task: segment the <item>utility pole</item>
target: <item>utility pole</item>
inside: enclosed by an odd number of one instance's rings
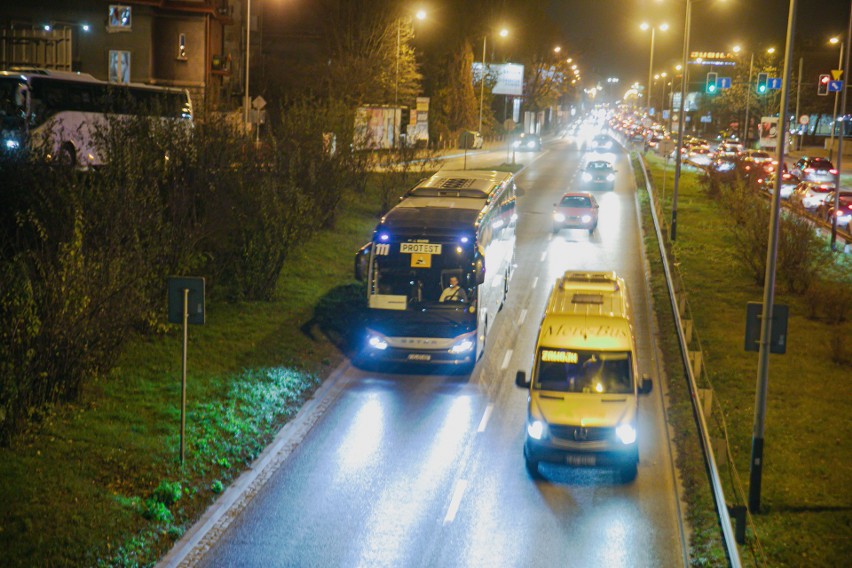
[[[754,51],[752,50],[750,59],[750,63],[747,87],[746,96],[745,123],[744,147],[748,150],[749,128],[749,116],[751,92],[751,87],[754,58]]]
[[[847,92],[847,88],[849,76],[849,63],[850,41],[852,38],[852,6],[850,6],[850,14],[846,39],[846,56],[844,65],[840,68],[844,71],[841,77],[843,81],[841,109],[841,126],[840,135],[838,141],[838,152],[836,168],[837,173],[836,176],[833,212],[839,210],[840,181],[843,153],[843,140],[846,129],[844,120],[846,112]],[[832,217],[832,221],[831,246],[832,250],[836,250],[837,224],[837,218],[836,213]]]

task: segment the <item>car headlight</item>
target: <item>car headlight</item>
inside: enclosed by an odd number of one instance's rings
[[[635,443],[637,436],[636,430],[632,425],[628,424],[622,424],[616,428],[616,434],[619,439],[623,444],[628,445]]]
[[[529,148],[533,148],[535,146],[535,142],[533,141],[529,141],[527,144],[527,145]]]
[[[520,146],[521,142],[519,141],[514,141],[513,143],[513,147],[517,147]]]
[[[528,423],[527,428],[527,432],[530,438],[537,440],[541,440],[545,436],[546,428],[545,423],[540,420],[533,420]]]
[[[454,354],[459,354],[468,352],[472,350],[474,346],[474,342],[470,339],[465,339],[455,343],[449,351]]]
[[[5,148],[9,150],[14,150],[18,148],[20,143],[16,140],[12,139],[7,139],[4,143]]]
[[[591,181],[592,180],[592,176],[590,173],[586,172],[585,171],[582,175],[582,180],[585,182]]]
[[[558,212],[554,212],[553,217],[554,220],[558,222],[564,222],[566,218],[564,214]]]
[[[387,349],[388,345],[387,341],[380,337],[375,335],[369,337],[368,342],[370,346],[378,350],[383,350]]]
[[[611,173],[612,174],[608,174],[606,178],[607,181],[611,182],[615,180],[615,175]]]
[[[588,214],[584,214],[586,215],[582,215],[581,220],[583,223],[587,223],[591,222],[592,218],[592,216]]]

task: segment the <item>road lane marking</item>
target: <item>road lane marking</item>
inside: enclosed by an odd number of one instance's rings
[[[547,251],[543,251],[545,252],[542,252],[540,261],[543,262],[545,259],[547,255]]]
[[[537,277],[535,277],[532,284],[532,288],[536,288],[539,278]]]
[[[448,511],[444,519],[444,525],[448,524],[454,521],[459,508],[462,497],[467,485],[467,481],[461,479],[456,482],[455,488]]]
[[[527,314],[527,310],[522,308],[518,322],[518,326],[523,325],[524,322]]]
[[[510,363],[513,352],[514,351],[510,349],[506,351],[501,367],[501,370],[504,370],[508,368],[509,363]]]
[[[486,408],[484,414],[478,427],[478,433],[484,432],[489,419],[493,410],[494,405],[493,403],[489,403]]]

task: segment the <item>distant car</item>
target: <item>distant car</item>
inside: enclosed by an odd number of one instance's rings
[[[745,179],[749,180],[754,176],[763,177],[774,169],[774,165],[772,155],[765,151],[753,150],[749,150],[739,156],[737,168],[737,173]]]
[[[781,199],[789,199],[792,193],[795,189],[798,183],[794,176],[786,171],[782,173],[781,189],[780,194]],[[756,186],[770,194],[774,193],[777,173],[773,172],[764,177],[756,179]]]
[[[828,159],[819,157],[810,157],[804,156],[795,163],[790,170],[790,173],[796,177],[799,181],[834,183],[837,172],[832,163]]]
[[[689,150],[688,154],[684,158],[687,163],[700,168],[707,167],[711,162],[711,153],[709,149],[700,145],[699,147],[695,147]]]
[[[709,164],[706,171],[711,180],[719,182],[732,182],[736,177],[736,170],[737,162],[734,157],[729,156],[727,157],[719,157]]]
[[[589,144],[588,149],[595,151],[611,151],[614,147],[614,142],[612,138],[608,135],[604,134],[600,134],[593,137]]]
[[[557,233],[563,229],[568,228],[587,229],[590,235],[595,231],[598,221],[598,212],[599,206],[592,194],[588,192],[566,192],[558,203],[554,204],[553,219],[553,232]]]
[[[604,160],[591,160],[585,166],[582,172],[581,177],[582,182],[587,188],[602,189],[613,189],[614,185],[616,171],[611,162]]]
[[[721,158],[725,157],[736,158],[741,154],[743,150],[743,146],[741,144],[731,143],[721,143],[717,148],[715,154],[715,158]]]
[[[828,194],[822,204],[817,207],[817,215],[829,222],[831,222],[832,217],[835,216],[837,220],[837,226],[850,231],[850,222],[852,222],[852,191],[841,190],[838,199],[839,205],[835,213],[834,207],[835,199],[835,192],[833,191]]]
[[[513,147],[517,150],[524,151],[528,150],[539,151],[542,149],[542,144],[540,136],[530,133],[522,133],[517,137],[513,143]]]
[[[796,186],[790,196],[790,201],[793,205],[802,207],[809,211],[816,211],[819,206],[825,201],[828,194],[832,192],[833,188],[832,184],[803,181]]]

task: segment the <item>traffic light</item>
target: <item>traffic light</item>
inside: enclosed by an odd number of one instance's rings
[[[818,91],[818,95],[823,96],[828,96],[828,88],[830,80],[831,79],[829,74],[822,74],[819,76]]]
[[[756,89],[758,94],[764,94],[767,92],[768,84],[768,73],[759,73],[757,77],[757,84]]]
[[[706,78],[706,92],[709,94],[715,94],[717,91],[717,82],[718,74],[715,72],[708,72]]]

